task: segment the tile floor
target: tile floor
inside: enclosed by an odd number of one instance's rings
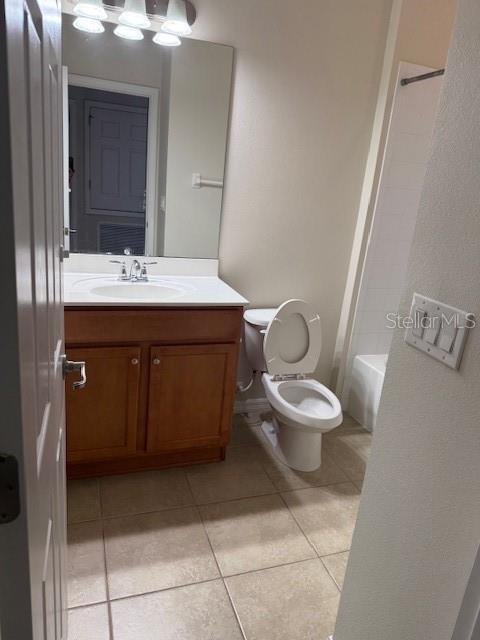
[[[322,640],[332,634],[372,436],[346,415],[344,424],[324,437],[322,469],[312,473],[293,472],[274,459],[259,427],[249,426],[236,415],[227,458],[223,463],[70,482],[68,490],[69,582],[69,640]]]

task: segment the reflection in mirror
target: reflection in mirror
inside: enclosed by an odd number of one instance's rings
[[[182,46],[174,48],[162,47],[153,43],[150,34],[141,41],[129,41],[113,36],[113,24],[106,24],[104,34],[88,34],[72,28],[72,16],[63,15],[64,63],[68,68],[68,124],[69,205],[64,226],[70,230],[70,252],[168,256],[172,257],[217,258],[224,177],[233,51],[230,47],[187,39],[182,39]]]

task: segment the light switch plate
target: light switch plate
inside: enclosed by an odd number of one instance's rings
[[[411,321],[406,329],[405,338],[406,343],[436,359],[454,369],[458,369],[460,364],[465,344],[469,330],[475,326],[475,319],[473,314],[431,299],[414,292],[410,315]],[[422,333],[420,332],[416,322],[421,315],[419,309],[424,310]]]

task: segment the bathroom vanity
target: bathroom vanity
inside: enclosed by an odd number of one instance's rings
[[[84,388],[74,390],[69,377],[66,388],[67,466],[69,477],[83,477],[202,462],[223,460],[229,439],[235,393],[237,358],[245,299],[216,277],[151,278],[148,283],[122,283],[114,276],[66,274],[65,295],[65,336],[67,359],[75,361],[85,361],[87,382]]]

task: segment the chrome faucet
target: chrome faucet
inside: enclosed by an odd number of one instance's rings
[[[130,281],[137,281],[141,279],[141,274],[142,268],[140,262],[136,259],[134,259],[131,264],[130,271],[130,275],[129,277]]]
[[[144,282],[148,281],[147,266],[157,264],[157,262],[144,262],[141,264],[136,258],[131,263],[129,275],[127,273],[126,263],[124,261],[114,260],[110,260],[111,263],[120,264],[121,266],[121,273],[118,279],[122,281],[140,282]]]

